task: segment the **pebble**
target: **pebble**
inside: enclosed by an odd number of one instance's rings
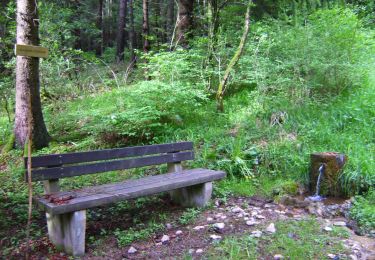
[[[202,254],[203,253],[203,249],[197,249],[196,252],[198,254]]]
[[[357,256],[355,255],[350,255],[350,258],[353,260],[358,260]]]
[[[222,237],[218,235],[210,235],[210,238],[213,240],[220,240]]]
[[[161,242],[164,243],[168,242],[170,239],[171,238],[167,235],[163,235],[161,239]]]
[[[343,221],[337,221],[332,224],[335,226],[346,226],[346,223]]]
[[[266,229],[267,232],[271,233],[275,233],[276,231],[275,224],[273,223],[271,223]]]
[[[264,219],[266,218],[262,215],[256,215],[255,217],[258,219]]]
[[[137,252],[137,249],[132,246],[131,246],[128,251],[128,254],[133,254]]]
[[[206,222],[212,222],[213,220],[213,218],[212,217],[208,217],[206,220],[208,221]]]
[[[251,232],[251,236],[256,237],[258,238],[262,236],[262,232],[258,230]]]
[[[231,210],[233,213],[238,213],[243,212],[243,208],[242,210],[241,208],[237,206],[235,207]]]
[[[253,225],[259,224],[259,223],[253,220],[248,220],[250,221],[246,221],[246,225],[251,226],[255,226]]]
[[[224,229],[225,225],[224,223],[216,223],[212,226],[215,226],[213,227],[220,230]]]
[[[249,219],[249,217],[244,217],[244,221],[248,221]]]
[[[285,259],[284,258],[284,256],[280,254],[276,254],[275,256],[274,254],[274,259],[277,260]]]
[[[177,230],[175,234],[177,235],[181,235],[183,232],[181,230]]]
[[[324,228],[325,231],[330,232],[333,230],[332,228],[327,226],[327,227]]]
[[[172,225],[169,223],[166,224],[166,229],[172,229]]]
[[[336,257],[336,255],[334,254],[327,254],[328,258],[333,259],[337,258]]]
[[[197,231],[201,230],[205,228],[204,226],[197,226],[193,228],[193,229]]]
[[[226,219],[228,217],[224,215],[220,217],[222,220]]]

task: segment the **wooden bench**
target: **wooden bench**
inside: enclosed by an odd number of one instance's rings
[[[212,194],[212,181],[220,179],[225,177],[225,172],[202,169],[183,170],[181,162],[194,159],[193,142],[180,142],[176,143],[142,146],[62,154],[56,154],[32,157],[32,181],[44,181],[45,195],[33,198],[46,212],[47,223],[49,238],[57,248],[75,256],[80,256],[85,253],[86,209],[109,204],[125,200],[169,191],[173,201],[187,207],[201,207],[207,204]],[[65,191],[60,191],[59,179],[76,176],[155,165],[164,164],[168,164],[168,173],[115,183],[89,187],[77,190]],[[27,169],[27,157],[25,163]]]

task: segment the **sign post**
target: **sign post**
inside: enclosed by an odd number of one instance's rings
[[[18,56],[24,56],[42,58],[47,58],[48,56],[48,49],[40,46],[27,45],[17,44],[15,46],[15,55]]]

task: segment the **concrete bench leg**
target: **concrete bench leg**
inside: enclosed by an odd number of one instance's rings
[[[176,190],[170,192],[171,197],[174,202],[179,204],[183,206],[184,207],[204,207],[208,203],[211,198],[212,192],[212,182],[209,182],[201,184],[183,188]]]
[[[85,242],[86,220],[86,210],[81,210],[83,211],[79,211],[58,215],[54,215],[47,213],[47,222],[49,237],[58,250],[62,250],[71,255],[76,256],[83,256],[85,252]]]

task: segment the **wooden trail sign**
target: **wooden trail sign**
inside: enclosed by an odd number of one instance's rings
[[[38,46],[26,45],[16,44],[15,47],[15,55],[18,56],[24,56],[42,58],[47,58],[48,56],[48,49],[43,47]]]

